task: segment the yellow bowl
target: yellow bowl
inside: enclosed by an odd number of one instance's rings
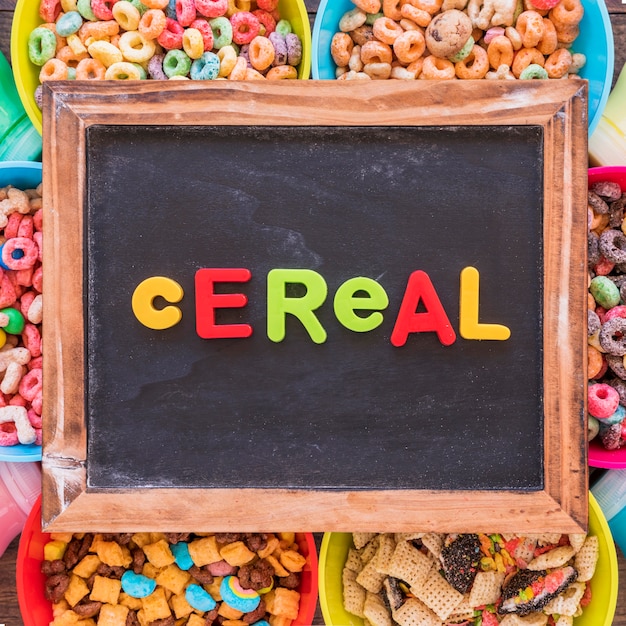
[[[34,94],[39,82],[39,67],[30,62],[28,55],[28,39],[31,32],[42,23],[39,13],[39,0],[18,0],[15,8],[11,32],[11,59],[17,90],[23,105],[32,123],[38,131],[42,133],[42,113],[35,101]],[[278,8],[282,18],[286,19],[291,23],[293,30],[300,38],[302,42],[302,60],[298,67],[298,79],[309,79],[311,64],[311,31],[309,17],[303,0],[279,0]]]
[[[618,591],[618,570],[616,549],[606,520],[594,496],[589,493],[589,532],[599,537],[599,558],[595,573],[591,581],[592,599],[581,616],[574,619],[574,626],[612,626],[615,611]],[[352,540],[351,533],[325,533],[321,543],[319,559],[319,598],[322,615],[327,626],[363,626],[363,620],[343,609],[342,586],[342,571]]]

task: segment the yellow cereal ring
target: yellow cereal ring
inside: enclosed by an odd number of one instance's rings
[[[189,27],[191,28],[186,28],[183,34],[183,49],[188,56],[192,59],[199,59],[204,52],[204,43],[202,35],[198,29]]]
[[[114,4],[113,3],[112,10],[113,17],[123,30],[129,31],[133,31],[138,29],[141,16],[139,10],[127,0],[120,0]]]
[[[155,54],[156,48],[154,41],[146,38],[137,31],[130,31],[122,34],[119,39],[119,48],[125,60],[132,63],[143,63],[148,61]]]
[[[230,75],[236,64],[238,56],[236,51],[231,44],[219,49],[217,53],[220,63],[220,68],[218,73],[218,77],[226,77]]]
[[[89,38],[93,38],[95,40],[101,40],[108,39],[119,33],[119,24],[113,20],[107,21],[87,22],[82,25],[78,32],[80,38],[83,43]]]
[[[243,56],[237,57],[236,62],[228,76],[228,80],[244,80],[246,75],[247,65],[247,61]]]
[[[141,75],[139,69],[131,62],[122,61],[114,63],[108,67],[105,73],[105,79],[110,80],[141,80]]]
[[[88,51],[91,57],[97,59],[107,68],[116,63],[123,62],[123,56],[121,50],[111,43],[106,41],[96,40],[88,46]]]
[[[297,70],[295,67],[287,65],[272,67],[269,72],[265,75],[268,80],[278,80],[293,79],[297,79]]]

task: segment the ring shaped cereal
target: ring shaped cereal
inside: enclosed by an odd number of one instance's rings
[[[228,80],[241,80],[245,79],[247,66],[247,62],[245,58],[241,56],[239,56],[232,70],[228,76]]]
[[[108,67],[105,73],[105,79],[110,80],[110,79],[117,80],[141,80],[141,75],[139,69],[132,63],[123,61],[114,63]]]
[[[545,56],[552,54],[556,50],[558,43],[558,39],[556,29],[552,21],[546,18],[543,19],[544,25],[544,33],[541,39],[535,47]]]
[[[92,38],[94,40],[100,40],[110,38],[119,33],[119,24],[113,20],[106,22],[87,22],[80,28],[78,33],[80,40],[84,43],[88,38]]]
[[[343,14],[339,21],[338,27],[341,32],[350,32],[363,25],[367,18],[367,14],[356,6],[355,8],[350,10]]]
[[[285,36],[285,40],[287,49],[287,63],[290,65],[295,66],[299,65],[302,59],[302,44],[297,34],[293,33],[289,33]]]
[[[165,10],[169,3],[169,0],[142,0],[141,3],[149,9],[154,9]]]
[[[34,65],[43,66],[49,60],[53,58],[56,52],[57,46],[57,39],[55,33],[51,29],[40,27],[36,27],[30,34],[28,40],[28,52],[29,58]]]
[[[3,264],[11,270],[19,270],[31,268],[38,259],[38,248],[33,240],[25,237],[14,237],[7,240],[2,247],[1,256]]]
[[[249,54],[250,62],[253,68],[261,72],[270,66],[274,59],[275,52],[273,46],[268,38],[257,36],[249,43]]]
[[[259,9],[268,12],[272,12],[277,8],[278,4],[278,0],[257,0],[257,5]]]
[[[354,4],[363,11],[368,14],[375,14],[380,12],[382,5],[380,0],[354,0]]]
[[[518,18],[515,27],[522,39],[522,45],[527,48],[531,48],[536,47],[543,37],[544,33],[544,24],[543,17],[535,11],[523,11]]]
[[[548,78],[548,74],[544,67],[537,64],[530,64],[520,73],[519,79],[522,80],[542,79],[544,80]]]
[[[190,25],[196,18],[196,8],[194,0],[175,0],[175,4],[176,18],[180,25],[186,27]]]
[[[129,31],[133,31],[138,29],[139,24],[141,17],[139,10],[127,0],[120,0],[114,4],[112,10],[113,17],[123,30]]]
[[[483,79],[489,70],[488,52],[478,45],[474,45],[473,49],[468,56],[464,59],[455,63],[455,72],[457,76],[462,79]]]
[[[515,77],[519,78],[523,70],[531,64],[536,64],[543,67],[545,60],[544,56],[535,48],[524,48],[516,52],[511,69]]]
[[[260,28],[260,23],[256,16],[247,11],[239,11],[232,16],[230,20],[233,32],[233,42],[239,45],[248,44],[259,34]]]
[[[182,48],[182,43],[184,28],[175,20],[168,17],[167,16],[165,28],[157,38],[158,43],[167,50],[178,49]]]
[[[274,48],[275,52],[275,57],[273,63],[274,66],[285,65],[287,64],[288,58],[287,44],[285,39],[286,38],[275,32],[271,32],[268,37]]]
[[[66,37],[77,32],[78,32],[83,23],[82,17],[78,11],[71,11],[63,14],[59,17],[56,23],[56,31],[59,36]]]
[[[51,31],[55,35],[56,45],[56,49],[57,51],[64,46],[67,42],[65,37],[61,37],[56,31],[56,25],[53,23],[44,23],[39,26],[39,28],[43,28]]]
[[[518,31],[514,27],[510,26],[505,28],[505,35],[511,42],[514,50],[516,51],[522,49],[522,39]]]
[[[190,74],[190,78],[194,80],[215,80],[218,76],[220,68],[220,61],[216,53],[209,51],[201,54],[200,58],[194,60],[191,65]]]
[[[419,9],[425,11],[431,15],[434,15],[439,12],[443,3],[443,0],[415,0],[415,6]]]
[[[552,9],[549,14],[550,18],[557,25],[570,25],[568,26],[578,25],[582,19],[584,14],[584,10],[580,1],[581,0],[561,0],[561,2]]]
[[[406,69],[413,74],[415,78],[419,78],[422,72],[424,57],[420,57],[420,58],[413,62],[408,65]]]
[[[224,16],[228,9],[228,0],[196,0],[195,5],[197,12],[206,17],[213,18]]]
[[[198,59],[204,54],[204,42],[201,34],[199,30],[190,27],[186,29],[183,35],[183,51],[192,59]]]
[[[232,46],[226,46],[217,51],[217,55],[220,62],[218,77],[227,77],[234,68],[237,61],[237,53],[234,47]]]
[[[376,38],[386,44],[392,45],[397,37],[404,32],[398,23],[386,17],[380,17],[373,23],[373,33]]]
[[[559,43],[565,44],[569,44],[573,43],[580,33],[578,25],[561,25],[555,22],[554,24],[557,35],[557,39]]]
[[[389,78],[391,74],[391,64],[389,63],[372,62],[364,65],[363,72],[373,80],[385,80]]]
[[[266,11],[259,9],[252,12],[256,16],[260,23],[265,29],[265,37],[272,33],[276,31],[276,21],[271,14]]]
[[[76,68],[76,78],[79,80],[101,80],[105,78],[106,67],[98,60],[91,58],[86,58],[79,62]]]
[[[65,46],[56,53],[56,58],[64,63],[69,67],[76,67],[79,61],[90,57],[88,52],[85,48],[84,52],[76,54],[69,46]]]
[[[163,62],[163,69],[165,73],[170,79],[175,76],[187,76],[191,67],[191,59],[181,50],[176,49],[174,50],[170,50],[165,56]]]
[[[209,23],[212,29],[214,41],[213,45],[215,49],[219,49],[224,46],[232,44],[232,27],[230,21],[225,17],[216,17],[218,18],[211,19]]]
[[[410,20],[420,27],[427,27],[431,20],[431,17],[429,13],[414,6],[410,0],[402,5],[400,11],[402,17]]]
[[[390,46],[379,41],[371,41],[365,43],[361,48],[360,56],[361,60],[364,64],[373,63],[386,63],[391,64],[393,57],[392,50]]]
[[[119,41],[119,48],[125,60],[134,63],[142,63],[146,62],[155,54],[156,48],[153,40],[147,39],[137,31],[132,31],[121,34]]]
[[[589,379],[592,379],[599,374],[602,369],[603,365],[603,360],[602,353],[598,350],[592,346],[587,346],[588,356],[588,370],[587,375]]]
[[[40,71],[39,76],[39,81],[42,82],[49,80],[63,80],[67,79],[68,73],[68,66],[63,61],[53,58],[45,62]]]
[[[194,28],[200,32],[202,36],[203,40],[204,47],[204,51],[211,51],[213,48],[213,32],[209,23],[207,20],[200,18],[193,21],[190,27]]]
[[[393,47],[394,52],[399,61],[404,65],[408,65],[421,57],[425,50],[425,39],[422,33],[418,30],[410,30],[404,32],[398,36],[394,42]]]
[[[382,0],[382,11],[384,16],[397,21],[401,19],[401,14],[400,10],[404,0]]]
[[[236,13],[240,11],[251,11],[252,7],[252,3],[251,0],[228,0],[228,7],[226,12],[226,16],[230,18]]]
[[[333,60],[338,67],[345,67],[348,65],[354,44],[353,39],[346,33],[342,32],[338,32],[333,35],[331,42],[330,50]]]
[[[548,56],[545,62],[544,67],[549,78],[560,78],[567,74],[572,62],[572,56],[570,52],[567,48],[560,48]]]
[[[91,8],[94,14],[98,20],[113,20],[112,6],[116,0],[91,0]]]
[[[166,17],[162,10],[154,9],[148,9],[141,18],[139,23],[138,30],[146,39],[157,39],[158,37],[164,30],[166,25]]]
[[[456,78],[455,66],[452,62],[446,59],[439,58],[432,55],[424,58],[421,75],[420,78],[431,80],[450,80]]]
[[[297,79],[297,70],[294,66],[288,65],[282,65],[280,66],[276,66],[270,69],[266,76],[267,80],[278,80],[293,79]]]
[[[422,28],[418,26],[415,22],[407,18],[402,17],[399,21],[400,26],[406,31],[407,30],[418,30],[422,31]]]
[[[502,65],[511,66],[514,58],[514,53],[513,46],[509,38],[503,35],[494,38],[489,44],[487,50],[489,64],[492,68],[497,69]]]

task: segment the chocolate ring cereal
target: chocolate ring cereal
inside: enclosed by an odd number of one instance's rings
[[[273,63],[274,66],[286,65],[288,57],[287,54],[286,38],[275,32],[269,34],[268,38],[274,47],[275,55]],[[351,46],[352,41],[346,33],[346,36]]]
[[[626,353],[626,319],[618,317],[604,322],[600,330],[599,337],[599,341],[602,348],[609,354],[615,356],[624,356]]]
[[[363,64],[374,63],[384,63],[391,64],[392,58],[392,50],[390,46],[379,41],[371,41],[364,44],[360,49],[360,57]]]
[[[599,331],[601,327],[601,322],[599,317],[597,313],[593,310],[589,309],[588,312],[588,324],[587,322],[588,336],[593,335]]]
[[[346,33],[342,32],[338,32],[333,35],[331,41],[330,52],[334,62],[339,67],[344,67],[348,65],[354,44],[353,39]]]
[[[550,17],[555,24],[556,25],[578,25],[582,19],[584,14],[584,10],[580,1],[581,0],[561,0],[549,13]]]
[[[424,58],[420,78],[432,80],[450,80],[456,78],[455,65],[447,59],[440,58],[433,55],[431,55]]]
[[[250,62],[253,68],[258,71],[264,70],[270,67],[274,59],[275,53],[272,43],[266,37],[257,36],[249,43],[249,50]]]
[[[299,37],[294,33],[289,33],[285,36],[285,40],[287,48],[287,61],[290,66],[297,66],[302,61],[302,44]]]
[[[80,61],[77,66],[76,71],[76,76],[78,80],[103,80],[106,72],[106,67],[99,61],[90,57]]]
[[[455,72],[457,77],[463,79],[483,79],[489,69],[489,64],[487,52],[480,46],[474,45],[471,53],[464,59],[455,63]]]
[[[402,33],[397,37],[393,44],[393,51],[400,62],[405,65],[408,65],[421,57],[425,50],[425,39],[422,33],[418,30],[410,30]]]
[[[40,82],[42,83],[48,80],[63,80],[67,79],[68,73],[68,66],[62,61],[53,57],[47,61],[40,70],[39,77]]]
[[[509,38],[503,35],[493,38],[487,47],[487,54],[489,63],[492,68],[497,69],[502,65],[511,66],[514,59],[514,53],[513,46]]]
[[[535,48],[543,38],[545,29],[543,17],[535,11],[524,11],[519,16],[516,22],[515,28],[522,38],[522,45],[527,48]]]
[[[601,254],[608,260],[614,263],[626,263],[626,236],[621,230],[613,229],[606,229],[601,234],[599,238],[599,249]]]
[[[535,48],[523,48],[516,52],[511,69],[516,78],[519,78],[523,70],[533,63],[543,67],[545,60],[543,55]]]

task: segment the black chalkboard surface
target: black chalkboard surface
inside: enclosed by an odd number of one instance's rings
[[[303,127],[93,125],[86,131],[85,252],[86,335],[87,485],[89,489],[132,487],[265,487],[293,489],[378,489],[541,490],[544,486],[542,330],[543,266],[543,130],[541,126]],[[298,318],[287,314],[284,341],[271,341],[267,331],[267,274],[274,269],[311,269],[323,277],[329,294],[316,314],[328,337],[316,344]],[[219,285],[215,291],[246,294],[246,307],[217,310],[217,324],[249,323],[254,330],[249,338],[203,339],[196,332],[195,273],[202,268],[248,268],[250,281]],[[402,347],[389,342],[410,274],[419,269],[429,276],[457,338],[444,346],[434,332],[412,333]],[[360,334],[342,326],[333,312],[333,297],[340,284],[358,275],[376,280],[390,298],[381,326]],[[172,278],[183,288],[180,323],[163,331],[147,328],[132,314],[131,297],[136,286],[151,275]],[[459,335],[459,275],[469,265],[480,274],[480,322],[504,324],[512,333],[506,341],[468,340]],[[302,286],[290,285],[288,295],[302,295]]]

